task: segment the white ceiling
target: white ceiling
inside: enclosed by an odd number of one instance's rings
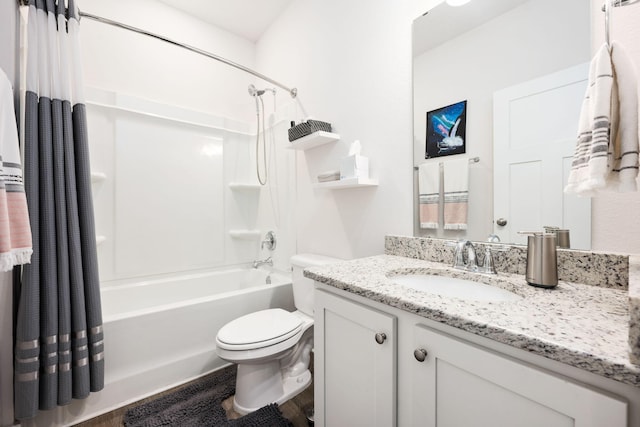
[[[256,42],[270,25],[293,0],[158,0],[163,3],[197,17],[202,20],[252,41]]]

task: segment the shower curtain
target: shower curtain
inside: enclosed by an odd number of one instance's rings
[[[102,390],[104,383],[103,337],[97,259],[86,124],[86,113],[83,97],[78,38],[78,10],[73,0],[68,0],[68,8],[64,0],[29,0],[24,138],[25,174],[25,188],[33,237],[33,252],[31,264],[24,266],[17,291],[18,299],[16,315],[14,379],[15,418],[20,419],[34,417],[40,409],[47,409],[70,403],[72,398],[86,398],[90,392]]]

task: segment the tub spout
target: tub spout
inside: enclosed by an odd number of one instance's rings
[[[271,257],[269,257],[263,260],[255,260],[252,265],[252,267],[257,269],[259,266],[264,265],[273,266],[273,262]]]

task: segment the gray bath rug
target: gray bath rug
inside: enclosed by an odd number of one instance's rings
[[[200,427],[292,427],[291,422],[283,417],[277,405],[271,404],[235,420],[227,420],[225,411],[220,403],[235,392],[235,382],[236,370],[234,366],[219,371],[172,393],[163,396],[130,409],[125,413],[124,422],[125,427],[154,427],[165,426]]]

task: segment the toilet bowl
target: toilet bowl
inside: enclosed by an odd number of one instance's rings
[[[306,267],[336,262],[341,260],[325,256],[310,254],[301,254],[291,257],[292,271],[292,285],[297,311],[291,312],[278,308],[264,310],[248,314],[229,322],[220,329],[216,337],[216,352],[221,359],[238,364],[234,402],[234,410],[241,414],[246,414],[271,403],[281,404],[303,391],[311,383],[311,374],[309,370],[310,353],[313,347],[313,281],[304,277],[302,271]]]

